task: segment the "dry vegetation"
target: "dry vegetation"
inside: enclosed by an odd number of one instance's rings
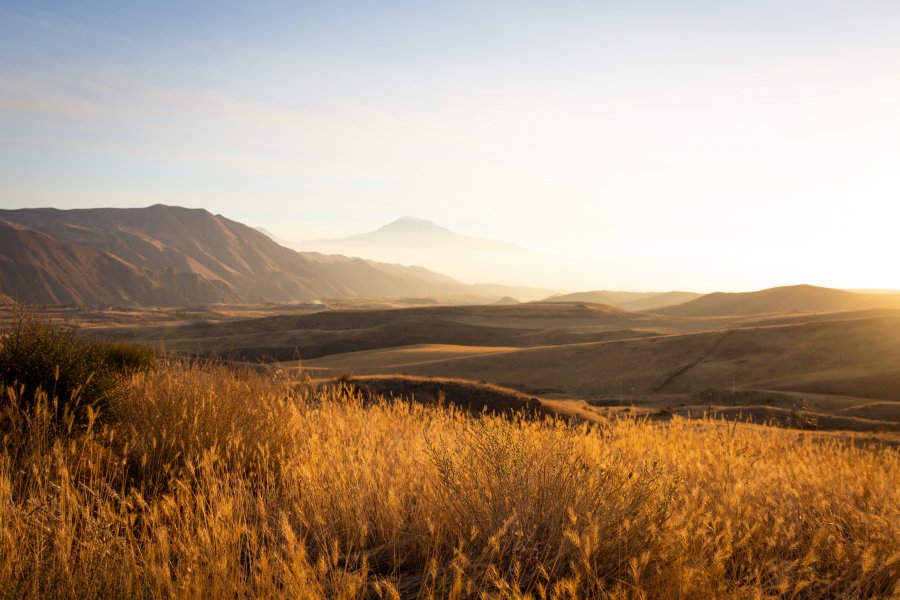
[[[590,427],[487,416],[473,417],[453,409],[398,402],[365,403],[345,388],[316,389],[268,375],[174,362],[123,380],[124,394],[104,419],[80,428],[55,421],[44,395],[22,412],[14,389],[6,389],[0,473],[0,594],[4,597],[295,597],[299,598],[742,597],[854,598],[895,597],[900,591],[899,453],[884,447],[864,448],[779,430],[722,423],[675,420],[666,425],[624,419]]]

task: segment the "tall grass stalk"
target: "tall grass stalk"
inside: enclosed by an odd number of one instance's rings
[[[592,427],[489,416],[473,417],[447,407],[436,408],[400,402],[364,402],[347,388],[315,389],[263,374],[172,362],[128,376],[109,420],[48,434],[60,422],[47,417],[53,399],[41,394],[4,432],[0,464],[0,596],[7,598],[175,597],[408,598],[890,598],[900,594],[900,454],[891,448],[859,448],[835,440],[762,427],[675,419],[666,425],[623,419]],[[4,395],[7,409],[20,406],[14,389]]]

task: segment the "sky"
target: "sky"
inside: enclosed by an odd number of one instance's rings
[[[566,269],[543,268],[517,283],[579,289],[736,291],[799,283],[848,288],[900,288],[900,1],[677,1],[673,0],[514,2],[188,2],[0,1],[0,206],[74,208],[168,204],[204,208],[292,240],[331,238],[369,231],[406,214],[425,218],[463,234],[509,241],[568,265]]]

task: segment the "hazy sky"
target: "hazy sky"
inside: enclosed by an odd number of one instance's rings
[[[818,1],[422,2],[8,2],[0,0],[0,205],[57,207],[142,206],[160,202],[208,209],[292,240],[332,237],[370,230],[403,215],[418,215],[462,233],[508,240],[542,252],[582,257],[577,276],[543,273],[533,283],[583,288],[741,290],[803,282],[840,287],[900,289],[900,1]]]

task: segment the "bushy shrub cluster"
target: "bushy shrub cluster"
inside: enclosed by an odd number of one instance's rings
[[[59,412],[79,406],[76,422],[86,419],[88,406],[101,415],[110,402],[116,399],[119,379],[124,374],[149,368],[154,363],[154,353],[148,348],[117,343],[89,341],[80,336],[76,325],[69,322],[42,318],[24,308],[15,308],[10,323],[0,330],[0,390],[12,388],[22,408],[26,408],[35,402],[39,390],[54,398]]]

